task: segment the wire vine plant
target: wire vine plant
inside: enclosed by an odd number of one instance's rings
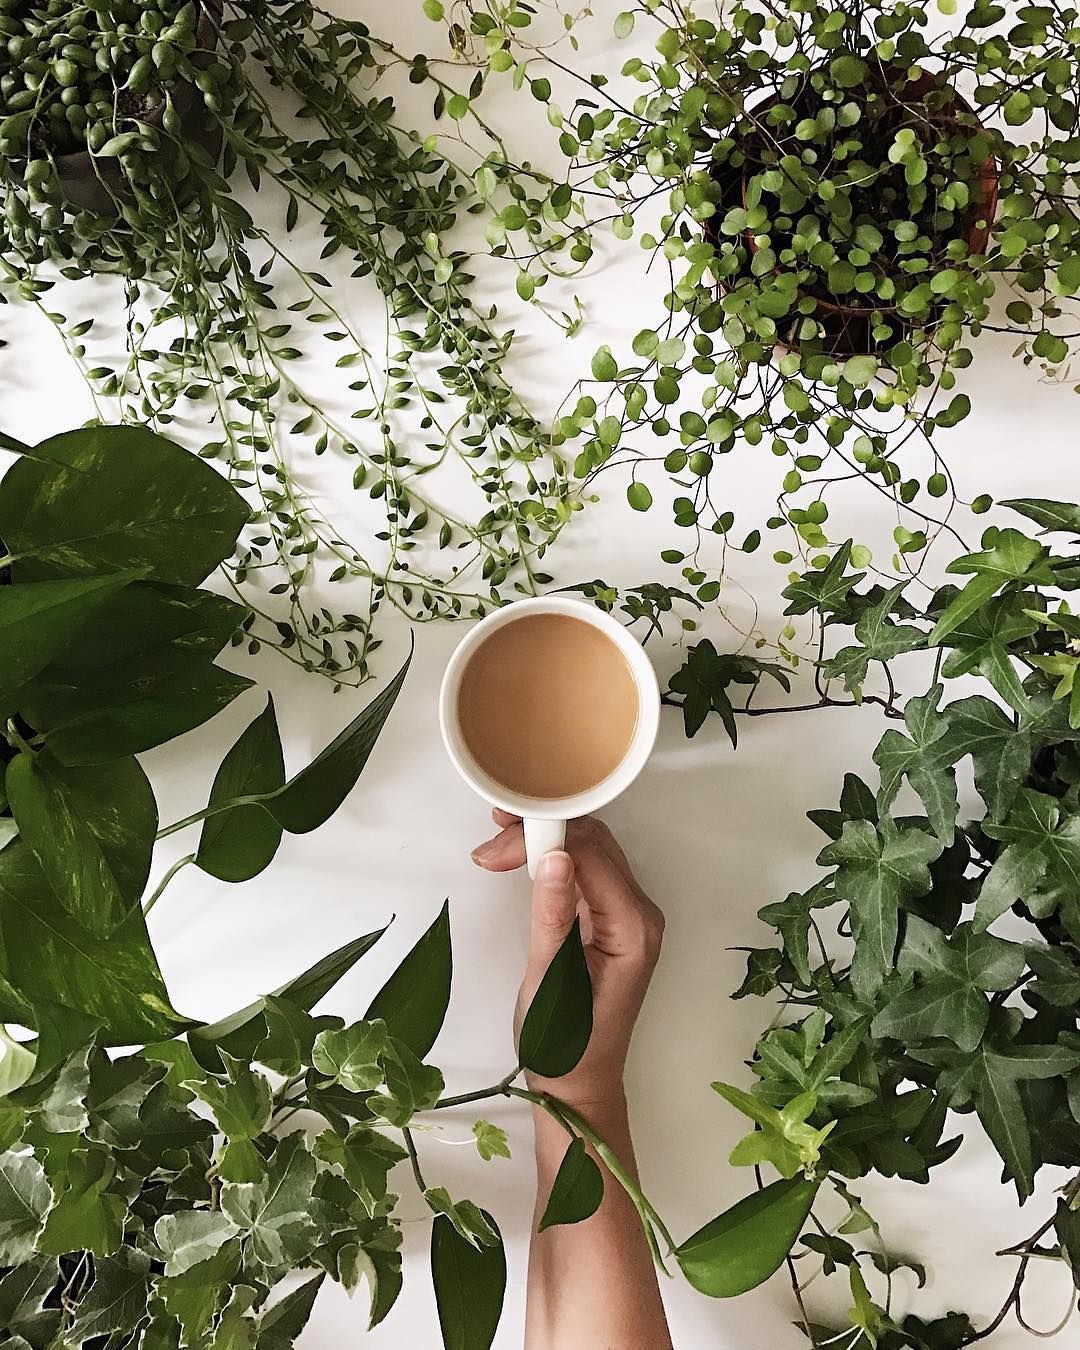
[[[561,6],[492,0],[428,0],[428,15],[445,23],[457,58],[485,84],[510,79],[545,105],[567,163],[562,179],[573,203],[558,249],[539,204],[509,225],[521,293],[541,299],[554,257],[587,258],[611,237],[633,243],[670,278],[662,308],[624,343],[596,349],[590,373],[555,423],[556,434],[582,437],[573,472],[586,486],[613,470],[625,476],[630,507],[650,510],[659,465],[674,479],[673,519],[689,542],[661,555],[706,602],[719,590],[702,542],[720,535],[720,572],[730,550],[754,551],[775,530],[775,561],[825,567],[839,535],[828,528],[846,484],[862,479],[895,515],[894,553],[877,561],[882,581],[918,573],[935,538],[961,543],[952,528],[958,506],[987,511],[989,495],[965,497],[942,453],[942,435],[972,410],[960,383],[987,331],[1015,335],[1015,358],[1050,380],[1070,379],[1080,275],[1076,206],[1078,29],[1076,8],[981,1],[891,4],[872,0],[748,0],[728,6],[679,0],[636,0],[606,19],[627,59],[608,49],[585,75],[574,36],[581,19]],[[772,452],[781,466],[774,514],[766,521],[736,522],[732,487],[746,458]],[[575,55],[550,46],[552,28],[569,32]],[[871,565],[870,551],[856,542],[856,565]]]
[[[37,308],[54,326],[90,389],[98,420],[136,422],[186,435],[258,503],[258,515],[225,575],[250,608],[245,632],[252,650],[266,643],[339,685],[365,680],[378,641],[371,620],[382,605],[394,605],[415,621],[482,612],[506,593],[530,593],[550,579],[540,568],[545,550],[580,504],[549,438],[503,374],[513,338],[475,298],[469,257],[448,238],[465,213],[484,210],[475,182],[441,154],[440,142],[399,128],[393,103],[375,88],[384,69],[402,59],[363,25],[331,16],[310,4],[103,0],[74,5],[45,0],[35,6],[0,5],[4,37],[0,103],[0,295]],[[362,332],[297,239],[312,222],[322,232],[322,259],[341,253],[386,302],[381,332]],[[312,463],[326,452],[342,459],[373,526],[359,545],[328,517],[306,485]],[[450,461],[463,468],[478,505],[470,517],[441,505],[431,476]],[[305,383],[304,359],[330,353],[341,380],[342,415]],[[459,146],[463,100],[422,65],[411,67],[436,88],[434,112]],[[122,343],[103,330],[100,285],[119,288],[126,320]],[[312,601],[317,579],[348,584],[340,614]],[[499,144],[477,115],[468,112],[470,125]],[[250,184],[251,211],[236,195]]]

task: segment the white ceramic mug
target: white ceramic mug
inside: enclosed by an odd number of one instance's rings
[[[453,653],[442,680],[439,703],[440,726],[447,751],[458,772],[475,791],[492,804],[523,819],[529,876],[535,876],[537,862],[544,853],[564,847],[567,821],[598,811],[625,790],[641,772],[652,750],[659,725],[660,695],[655,672],[643,648],[620,622],[583,601],[553,596],[519,600],[496,610],[472,627]],[[621,762],[610,775],[586,791],[563,798],[532,798],[512,791],[485,772],[470,755],[460,728],[458,709],[460,685],[466,666],[480,644],[496,629],[530,615],[561,615],[592,624],[618,647],[630,667],[638,695],[638,718],[631,743]]]

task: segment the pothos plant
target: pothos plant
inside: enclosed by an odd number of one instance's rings
[[[133,426],[97,427],[56,436],[33,447],[3,438],[16,458],[0,482],[0,1213],[0,1329],[12,1350],[139,1349],[284,1350],[300,1334],[326,1275],[352,1290],[367,1280],[372,1325],[387,1315],[401,1290],[401,1226],[389,1173],[406,1161],[431,1215],[431,1268],[444,1344],[488,1348],[500,1320],[507,1263],[496,1219],[438,1184],[416,1144],[444,1110],[511,1096],[549,1112],[567,1132],[567,1153],[546,1202],[541,1226],[582,1221],[597,1209],[606,1183],[626,1188],[659,1263],[675,1262],[697,1288],[719,1277],[729,1293],[756,1283],[782,1261],[784,1249],[769,1232],[753,1243],[724,1215],[679,1245],[615,1153],[571,1107],[520,1082],[524,1069],[556,1080],[577,1064],[592,1034],[592,989],[576,924],[546,972],[522,1022],[516,1059],[498,1084],[447,1096],[441,1071],[427,1060],[448,1008],[453,970],[448,904],[355,1022],[312,1011],[386,930],[357,937],[272,993],[210,1025],[173,1008],[145,920],[182,866],[234,883],[253,879],[272,862],[284,831],[303,835],[327,821],[355,785],[403,684],[408,664],[308,766],[288,777],[272,702],[253,719],[221,761],[204,807],[161,828],[153,789],[136,755],[202,724],[252,685],[214,660],[242,625],[243,607],[200,586],[230,552],[249,515],[244,501],[214,468],[163,437]],[[148,889],[156,841],[199,825],[198,844]],[[509,1156],[505,1132],[481,1118],[472,1128],[481,1159]],[[279,1284],[297,1271],[311,1278],[283,1296]]]
[[[490,145],[499,139],[419,56],[407,62],[360,23],[334,17],[307,2],[236,4],[217,0],[93,1],[0,5],[0,297],[31,306],[55,328],[91,393],[96,416],[176,431],[253,493],[259,506],[226,573],[249,607],[249,643],[268,643],[339,684],[364,680],[376,644],[371,617],[386,603],[418,620],[467,614],[547,583],[541,556],[574,509],[563,463],[504,373],[513,337],[475,297],[469,257],[449,236],[461,217],[484,207],[476,185],[447,158],[460,146],[462,118]],[[430,81],[444,135],[420,136],[397,124],[393,103],[377,85],[388,65],[403,65],[414,82]],[[312,464],[325,453],[364,505],[365,533],[357,540],[328,518],[306,486]],[[361,288],[368,278],[384,302],[375,324],[360,328],[319,266],[337,254]],[[469,506],[447,506],[438,485],[444,463],[470,487]],[[343,584],[340,610],[316,602],[315,580]],[[315,361],[334,370],[338,387],[314,394],[309,373]],[[103,298],[124,320],[119,334],[100,318]]]
[[[860,477],[896,505],[894,574],[918,570],[926,547],[947,527],[957,498],[941,432],[964,420],[972,404],[959,383],[986,332],[1013,334],[1016,358],[1048,377],[1068,379],[1080,288],[1080,245],[1074,208],[1080,147],[1077,104],[1080,13],[1071,5],[805,0],[782,6],[755,0],[728,5],[638,0],[610,20],[628,55],[620,68],[583,73],[574,35],[583,16],[559,6],[574,52],[554,44],[547,14],[528,4],[432,0],[424,9],[447,24],[455,56],[489,86],[509,79],[545,105],[569,165],[564,181],[573,207],[553,225],[545,196],[519,183],[516,209],[504,210],[494,224],[495,249],[520,269],[520,287],[538,305],[610,235],[634,242],[671,277],[661,310],[635,334],[594,351],[591,371],[555,421],[555,440],[578,443],[574,473],[584,485],[613,470],[627,475],[630,507],[649,510],[657,463],[674,479],[673,520],[691,542],[661,554],[705,602],[720,591],[702,539],[714,532],[727,550],[754,551],[771,530],[777,562],[828,562],[830,513],[843,484]],[[778,457],[777,507],[770,519],[738,523],[726,482],[739,454]],[[856,542],[854,557],[864,567],[871,554]],[[991,504],[982,494],[969,504],[979,513]]]
[[[824,636],[815,707],[874,705],[891,722],[873,753],[877,782],[848,773],[837,809],[809,813],[827,840],[817,860],[825,875],[759,913],[780,937],[777,945],[749,951],[746,979],[735,997],[781,994],[783,1015],[758,1040],[750,1066],[756,1078],[750,1090],[719,1083],[715,1089],[756,1124],[731,1155],[733,1164],[774,1167],[801,1198],[801,1209],[772,1222],[792,1239],[789,1268],[805,1332],[813,1345],[953,1350],[988,1338],[1013,1312],[1025,1327],[1049,1334],[1055,1316],[1023,1308],[1024,1280],[1033,1258],[1063,1262],[1062,1325],[1076,1310],[1080,1262],[1080,710],[1080,621],[1062,598],[1080,583],[1080,507],[1066,502],[1023,498],[1006,504],[1053,535],[1052,546],[1018,528],[990,528],[980,550],[955,558],[948,570],[965,580],[916,607],[905,595],[905,585],[863,588],[846,543],[822,571],[809,571],[787,589],[788,614],[811,613]],[[1000,1254],[1017,1260],[1014,1281],[996,1317],[977,1328],[965,1312],[928,1322],[894,1314],[890,1276],[903,1263],[925,1279],[918,1261],[898,1261],[859,1198],[859,1180],[871,1173],[921,1184],[957,1150],[961,1136],[943,1139],[952,1112],[973,1114],[1001,1158],[1004,1179],[1024,1204],[1046,1169],[1069,1169],[1033,1233]],[[714,709],[731,723],[748,710],[746,699],[731,700],[733,674],[711,647],[701,643],[688,662],[684,710],[691,731]],[[853,1301],[848,1327],[826,1327],[801,1294],[816,1265],[829,1274],[845,1266]],[[925,666],[931,651],[935,660],[927,692],[904,699],[898,665]],[[956,771],[970,760],[977,803],[970,819],[959,815]]]

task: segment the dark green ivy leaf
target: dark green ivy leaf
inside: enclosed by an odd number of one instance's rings
[[[944,688],[937,683],[926,696],[909,699],[903,712],[910,738],[893,729],[886,730],[874,752],[874,761],[879,766],[881,777],[878,806],[881,813],[886,813],[896,798],[902,778],[906,777],[921,799],[934,832],[946,848],[953,842],[958,807],[955,774],[942,760],[939,744],[948,733],[948,725],[937,709]]]
[[[307,1324],[325,1277],[320,1274],[276,1302],[261,1314],[256,1342],[257,1350],[292,1350],[296,1339]]]

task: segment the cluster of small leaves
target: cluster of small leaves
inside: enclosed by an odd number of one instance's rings
[[[567,111],[555,102],[551,83],[565,72],[526,5],[469,4],[474,51],[463,41],[461,5],[451,9],[462,58],[507,75],[545,104],[569,164],[570,209],[562,239],[573,257],[587,260],[601,231],[638,244],[672,273],[662,316],[636,333],[627,352],[602,345],[593,358],[590,384],[568,411],[574,430],[586,437],[574,471],[586,484],[613,466],[634,466],[628,504],[645,511],[653,498],[637,467],[661,459],[679,490],[673,508],[675,526],[722,536],[727,549],[759,547],[761,521],[738,531],[722,485],[723,456],[764,446],[784,463],[782,490],[768,528],[793,535],[774,551],[778,562],[827,557],[827,526],[836,484],[860,473],[897,503],[896,571],[909,571],[942,529],[955,494],[936,434],[967,417],[971,402],[956,386],[982,331],[1002,328],[999,299],[1008,298],[1006,330],[1019,336],[1018,357],[1050,374],[1067,374],[1080,288],[1080,242],[1073,207],[1080,150],[1077,102],[1080,16],[1074,6],[949,2],[942,16],[927,2],[803,0],[781,7],[762,1],[670,5],[638,0],[613,19],[614,36],[632,50],[618,72],[598,70]],[[518,259],[531,277],[541,276],[553,255],[547,207],[540,202],[520,227],[535,237],[535,256]],[[641,444],[648,432],[659,438],[656,453]]]
[[[812,607],[826,635],[853,628],[855,640],[819,663],[828,706],[829,681],[842,680],[858,701],[873,669],[884,675],[888,697],[873,696],[897,725],[886,730],[874,752],[878,786],[847,774],[838,809],[809,813],[828,840],[817,860],[827,873],[811,887],[759,911],[780,936],[779,946],[752,950],[740,996],[779,991],[805,1015],[768,1031],[755,1046],[753,1092],[716,1085],[756,1126],[731,1157],[734,1164],[771,1163],[784,1178],[825,1178],[848,1199],[848,1183],[873,1173],[921,1183],[954,1153],[960,1138],[942,1140],[947,1111],[975,1114],[1023,1203],[1044,1166],[1080,1169],[1080,709],[1073,697],[1077,623],[1061,596],[1077,587],[1080,509],[1068,503],[1026,498],[1008,505],[1055,534],[1052,546],[1017,528],[989,528],[978,551],[958,557],[948,569],[966,584],[944,587],[919,611],[896,588],[861,591],[846,544],[825,570],[808,573],[787,589],[792,608]],[[849,1246],[821,1230],[804,1238],[803,1248],[850,1268],[858,1325],[872,1344],[957,1347],[976,1338],[966,1319],[956,1319],[953,1341],[895,1324],[885,1306],[857,1294],[859,1262]],[[1074,1207],[1079,1188],[1071,1182],[1059,1209],[1016,1254],[1022,1256],[1052,1226],[1058,1241],[1046,1252],[1077,1274]],[[937,665],[928,693],[900,702],[889,663],[926,648],[936,649]],[[969,822],[958,817],[957,768],[970,759],[982,812]],[[964,675],[985,681],[985,690],[949,698],[948,682]]]
[[[461,216],[504,190],[490,171],[475,182],[440,153],[438,133],[424,140],[395,126],[393,101],[371,88],[393,64],[436,86],[433,116],[458,135],[460,103],[421,58],[408,64],[361,24],[328,16],[309,3],[223,6],[167,0],[149,7],[109,3],[3,7],[0,81],[10,114],[0,122],[0,285],[54,322],[90,388],[99,417],[179,429],[201,420],[200,453],[224,461],[233,481],[260,506],[230,572],[253,609],[249,645],[268,643],[338,683],[363,680],[376,645],[371,618],[385,601],[417,620],[480,613],[510,592],[530,592],[549,579],[537,566],[545,550],[575,507],[560,456],[502,373],[513,341],[473,299],[469,258],[448,237]],[[323,233],[322,257],[350,258],[354,277],[374,280],[387,311],[367,338],[341,310],[328,277],[303,265],[280,239],[307,223]],[[355,489],[386,522],[364,541],[350,544],[301,484],[303,456],[339,456]],[[126,315],[126,353],[119,359],[93,318],[67,319],[93,278],[111,273]],[[356,425],[342,421],[305,387],[303,358],[331,353]],[[440,506],[430,476],[449,459],[474,488],[473,514]],[[344,614],[311,605],[309,591],[316,578],[345,583],[364,597]],[[237,199],[241,178],[274,203],[274,220]],[[285,107],[267,100],[266,83],[283,92]]]

